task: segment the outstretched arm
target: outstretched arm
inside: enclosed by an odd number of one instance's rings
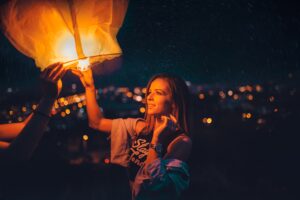
[[[104,117],[102,112],[97,102],[96,95],[96,91],[93,78],[92,72],[91,68],[86,71],[72,70],[73,73],[79,77],[82,83],[85,88],[86,100],[87,112],[88,114],[89,126],[94,129],[110,134],[112,126],[112,120]]]
[[[20,133],[25,126],[31,118],[32,116],[32,114],[31,114],[22,122],[7,124],[0,124],[0,140],[3,140],[8,141],[16,138]],[[1,150],[1,146],[0,144],[0,148]]]
[[[28,119],[23,124],[19,125],[14,124],[6,126],[7,130],[11,131],[12,135],[11,136],[15,135],[16,137],[11,144],[5,142],[1,142],[0,148],[5,149],[2,152],[1,157],[10,160],[28,160],[37,146],[39,141],[41,138],[48,123],[51,110],[54,103],[61,90],[62,84],[60,78],[64,75],[65,71],[61,64],[55,64],[48,67],[41,75],[41,77],[44,94],[41,100],[38,107]]]

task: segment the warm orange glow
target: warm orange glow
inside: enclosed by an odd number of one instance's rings
[[[254,99],[253,95],[249,94],[248,93],[247,98],[250,102],[251,101]]]
[[[249,85],[248,86],[247,84],[246,89],[248,92],[252,92],[253,88]]]
[[[247,89],[243,86],[239,87],[239,89],[240,92],[245,92],[246,90]]]
[[[225,99],[226,97],[226,95],[224,91],[221,91],[220,90],[219,95],[222,99]]]
[[[143,87],[145,88],[142,88],[142,93],[146,94],[146,92],[147,88]]]
[[[78,103],[79,102],[81,101],[80,96],[79,98],[76,94],[74,97],[74,101]]]
[[[56,39],[54,46],[54,54],[58,57],[51,62],[63,61],[66,62],[66,61],[73,60],[77,59],[76,46],[75,41],[71,33],[67,32],[64,32],[61,36]]]
[[[88,134],[87,136],[86,134],[82,136],[82,138],[85,142],[86,141],[89,139]]]
[[[51,115],[56,115],[57,113],[58,112],[54,109],[51,110]]]
[[[109,164],[110,162],[111,161],[107,158],[105,158],[104,161],[105,164]]]
[[[141,93],[141,89],[139,87],[135,87],[134,89],[134,93],[140,95]]]
[[[256,91],[258,92],[262,92],[263,88],[259,85],[256,85]]]
[[[274,96],[271,96],[269,99],[270,102],[274,102],[275,98]]]
[[[231,90],[230,90],[227,92],[228,96],[232,96],[233,95],[233,91]]]
[[[34,111],[37,107],[37,105],[35,104],[34,105],[33,103],[32,108]]]
[[[66,109],[65,112],[68,116],[70,113],[70,109]]]
[[[133,95],[132,92],[127,92],[126,95],[128,98],[132,98]]]
[[[58,0],[60,1],[46,0],[41,1],[33,0],[28,0],[24,1],[18,0],[11,0],[2,6],[0,11],[2,28],[6,36],[15,47],[17,49],[25,55],[34,59],[37,66],[42,69],[55,62],[67,62],[89,57],[90,63],[101,62],[121,55],[122,51],[116,39],[117,34],[123,22],[127,8],[128,0],[120,0],[116,1],[112,0]]]
[[[234,94],[233,97],[234,100],[238,100],[239,99],[239,95],[238,94]]]
[[[243,118],[250,119],[252,116],[252,114],[250,113],[243,113],[242,116]]]
[[[59,101],[61,103],[62,103],[66,100],[64,99],[66,98],[63,97],[59,98],[58,102]]]
[[[207,118],[206,123],[211,124],[213,122],[212,118]]]
[[[201,100],[205,99],[205,95],[202,93],[199,94],[199,99]]]
[[[212,124],[213,120],[211,117],[204,117],[202,120],[203,123],[206,124]]]
[[[61,117],[65,117],[66,115],[66,113],[65,112],[61,112]]]
[[[138,110],[142,113],[145,113],[146,110],[145,107],[142,107]]]
[[[27,110],[27,109],[24,105],[22,108],[22,112],[26,112]]]
[[[137,95],[134,95],[133,97],[137,102],[141,102],[142,101],[142,97]]]

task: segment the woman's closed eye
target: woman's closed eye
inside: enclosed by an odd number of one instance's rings
[[[157,91],[155,92],[159,95],[163,95],[164,93],[161,91]]]
[[[167,93],[162,90],[155,90],[155,94],[162,95],[167,95],[165,94]]]

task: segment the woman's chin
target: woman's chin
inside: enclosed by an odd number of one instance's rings
[[[148,110],[147,115],[155,115],[155,113],[150,111],[149,112]]]

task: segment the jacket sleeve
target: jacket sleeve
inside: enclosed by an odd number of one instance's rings
[[[177,159],[167,159],[165,160],[160,158],[155,160],[151,163],[145,166],[141,167],[136,176],[133,186],[132,194],[134,199],[169,199],[177,199],[184,190],[188,188],[189,184],[189,178],[188,165],[184,162]]]
[[[137,118],[130,118],[124,119],[120,118],[118,119],[114,119],[112,122],[112,128],[110,136],[111,144],[110,159],[111,163],[120,165],[126,167],[128,166],[129,160],[129,150],[131,143],[131,141],[135,139],[137,135],[135,131],[136,122],[143,119]]]

